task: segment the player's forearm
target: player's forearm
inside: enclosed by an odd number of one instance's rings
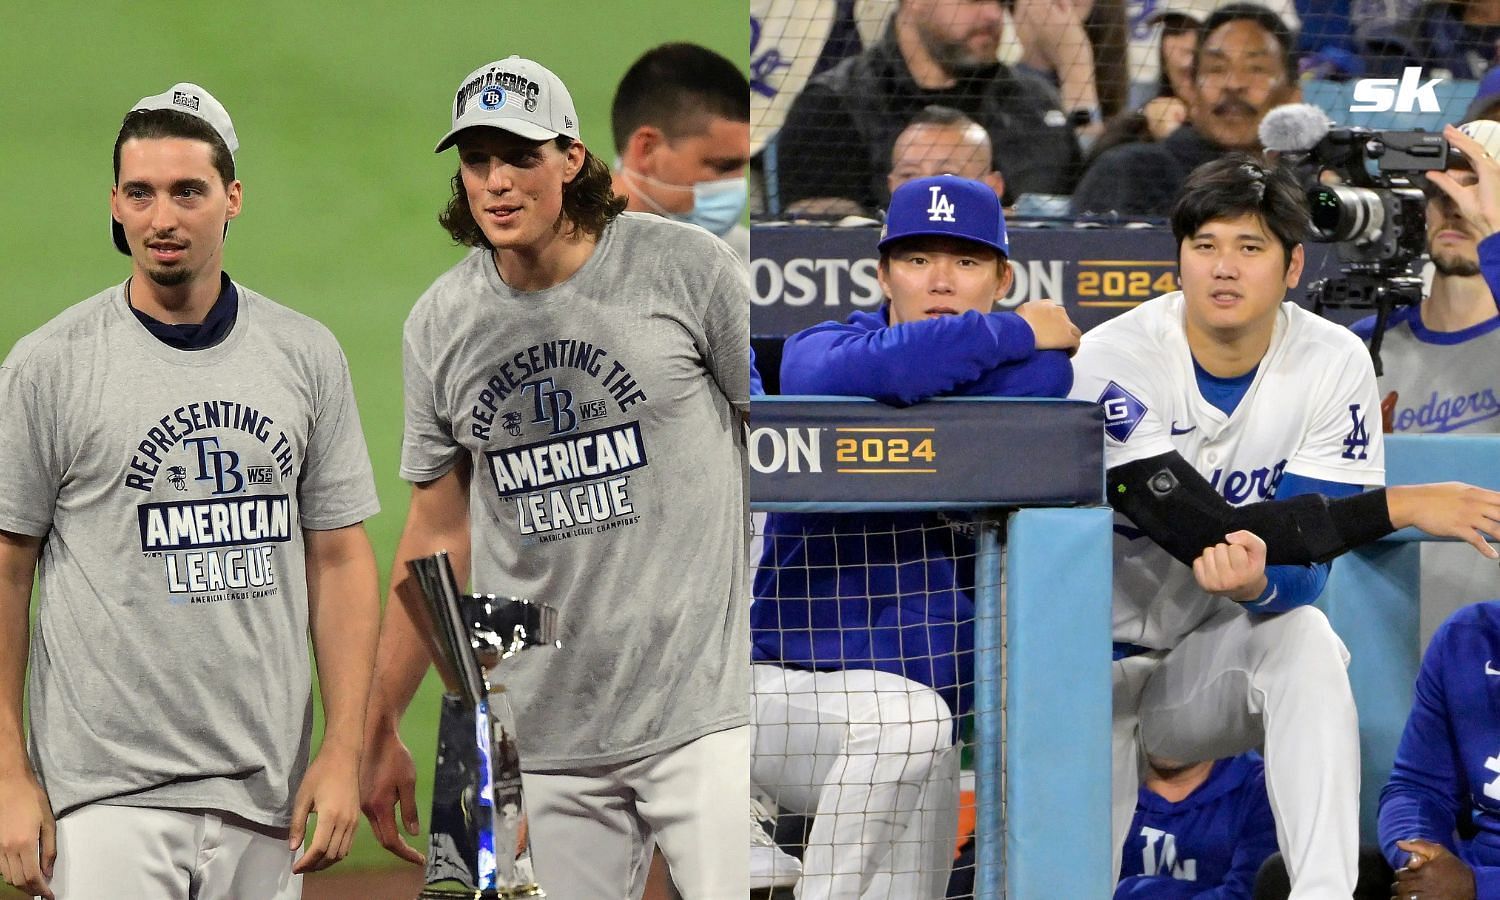
[[[308,563],[310,625],[325,716],[324,747],[359,753],[379,625],[378,579],[373,551],[361,525],[330,532],[309,532]]]
[[[411,701],[432,662],[426,619],[422,612],[424,601],[408,567],[408,561],[446,551],[460,589],[469,581],[470,550],[466,503],[459,514],[439,523],[424,516],[424,508],[442,503],[440,498],[425,498],[418,492],[414,493],[412,508],[405,531],[398,545],[376,653],[375,676],[372,683],[368,718],[371,725],[395,725]]]
[[[31,771],[26,749],[23,716],[24,681],[29,655],[29,608],[39,540],[0,531],[0,776],[18,771]]]
[[[869,397],[898,405],[907,405],[950,392],[958,385],[973,381],[993,366],[1025,358],[1035,351],[1035,335],[1025,321],[1013,313],[967,314],[912,322],[865,332],[842,329],[818,329],[792,337],[785,346],[782,367],[782,393]]]

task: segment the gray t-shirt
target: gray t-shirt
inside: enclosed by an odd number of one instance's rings
[[[1459,332],[1435,332],[1424,327],[1417,307],[1397,310],[1380,349],[1385,373],[1377,379],[1382,399],[1393,407],[1391,421],[1394,434],[1445,433],[1476,435],[1500,433],[1500,319],[1493,319]],[[1500,574],[1495,564],[1464,543],[1428,543],[1421,546],[1422,572],[1421,636],[1424,647],[1439,624],[1458,608],[1472,602],[1500,597]]]
[[[474,589],[482,592],[526,596],[559,608],[562,647],[531,649],[501,664],[498,672],[516,710],[523,762],[528,771],[608,764],[646,756],[748,721],[748,606],[746,586],[744,457],[738,411],[748,397],[748,290],[743,268],[727,245],[702,230],[654,216],[626,213],[609,225],[585,264],[565,282],[540,292],[515,292],[500,279],[489,251],[477,250],[437,280],[415,305],[404,330],[406,424],[400,474],[418,484],[442,476],[466,453],[472,462],[470,510]]]
[[[361,522],[379,509],[345,359],[332,335],[321,324],[240,287],[237,321],[219,345],[196,351],[175,350],[151,335],[129,310],[123,284],[76,305],[16,344],[0,371],[0,465],[7,487],[0,495],[0,529],[43,537],[29,683],[31,757],[58,814],[88,803],[222,810],[268,826],[285,827],[307,760],[312,725],[303,529],[332,529]]]

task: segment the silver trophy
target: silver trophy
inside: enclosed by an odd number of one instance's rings
[[[442,700],[425,884],[419,900],[446,898],[541,898],[546,896],[534,878],[514,717],[504,686],[495,682],[494,671],[500,662],[531,646],[559,646],[556,609],[519,598],[460,593],[446,551],[407,563],[424,599],[431,650],[448,689]]]

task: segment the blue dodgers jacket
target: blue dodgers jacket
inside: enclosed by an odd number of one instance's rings
[[[751,619],[754,660],[813,670],[872,669],[895,673],[935,689],[956,715],[966,712],[973,701],[973,542],[964,524],[933,513],[830,514],[769,514],[763,554],[756,574]],[[969,313],[890,326],[885,309],[855,313],[845,322],[820,323],[789,338],[783,352],[780,383],[785,394],[869,397],[901,407],[939,396],[1065,397],[1072,385],[1071,364],[1063,351],[1037,351],[1029,324],[1013,313]]]
[[[1254,752],[1216,761],[1206,781],[1188,796],[1174,803],[1145,788],[1140,788],[1137,808],[1126,840],[1115,900],[1250,900],[1259,868],[1277,849],[1275,826],[1265,786],[1263,760]]]
[[[1474,869],[1477,900],[1500,900],[1500,601],[1486,601],[1461,608],[1437,630],[1423,658],[1414,690],[1412,707],[1394,761],[1391,779],[1381,792],[1378,827],[1381,849],[1393,869],[1406,865],[1409,854],[1395,845],[1398,840],[1423,839],[1444,845]]]

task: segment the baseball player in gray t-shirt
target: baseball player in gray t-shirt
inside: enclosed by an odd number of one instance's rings
[[[414,488],[384,623],[367,732],[364,804],[378,839],[403,859],[420,858],[397,834],[394,810],[399,797],[407,830],[415,834],[411,762],[395,728],[429,663],[405,561],[446,548],[460,577],[482,591],[527,596],[559,608],[562,648],[506,660],[503,680],[516,711],[537,881],[550,893],[573,900],[638,895],[653,842],[660,847],[685,898],[744,897],[748,891],[748,616],[742,411],[748,395],[748,288],[742,266],[727,245],[695,226],[628,212],[609,190],[610,171],[580,143],[574,104],[558,76],[530,60],[512,57],[482,66],[461,82],[439,151],[457,144],[459,164],[453,199],[440,219],[452,235],[475,250],[435,282],[415,305],[404,331],[405,421],[401,472]]]
[[[0,876],[31,894],[59,898],[297,898],[303,872],[327,867],[348,853],[357,821],[361,726],[378,622],[377,575],[362,522],[378,508],[346,362],[333,336],[319,324],[231,281],[221,268],[226,224],[241,211],[241,186],[234,173],[235,132],[225,109],[201,87],[184,83],[141,101],[125,118],[117,139],[111,210],[115,245],[132,259],[131,278],[75,306],[16,344],[0,367],[0,462],[8,489],[0,494]],[[311,632],[328,723],[321,749],[310,765],[311,681],[306,641]],[[23,735],[21,680],[28,661],[27,624],[33,572],[40,585],[29,645],[29,751]],[[316,835],[305,835],[309,812],[319,815]]]

